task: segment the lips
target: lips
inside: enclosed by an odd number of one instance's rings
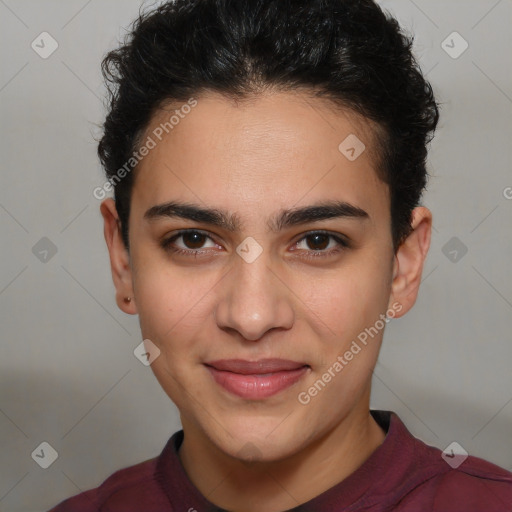
[[[273,373],[281,371],[286,371],[295,370],[304,366],[308,366],[304,363],[300,363],[289,360],[277,359],[264,359],[252,362],[250,361],[239,359],[232,359],[228,360],[220,360],[206,363],[207,366],[211,366],[218,370],[231,372],[245,375]]]
[[[224,360],[226,359],[204,363],[215,382],[229,392],[243,398],[255,400],[269,397],[278,393],[293,385],[306,375],[310,368],[306,363],[280,359],[264,359],[257,361],[250,361],[239,359]]]

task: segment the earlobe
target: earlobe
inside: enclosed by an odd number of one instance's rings
[[[108,248],[113,282],[116,289],[116,301],[119,308],[124,312],[128,314],[137,314],[137,310],[134,298],[130,260],[128,251],[124,244],[121,233],[121,223],[117,211],[114,200],[108,197],[101,204],[100,209],[104,222],[104,234],[106,243]]]
[[[416,300],[420,285],[423,267],[428,251],[430,244],[432,220],[432,214],[426,207],[416,207],[411,214],[411,223],[412,231],[399,248],[395,256],[390,304],[398,302],[403,306],[397,317],[402,316],[411,309]]]

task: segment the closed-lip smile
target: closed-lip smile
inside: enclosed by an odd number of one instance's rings
[[[243,398],[255,400],[266,398],[276,394],[291,386],[297,382],[307,373],[310,368],[306,363],[282,359],[273,358],[254,361],[240,359],[223,359],[204,363],[217,384],[229,392]]]

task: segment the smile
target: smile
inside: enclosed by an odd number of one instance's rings
[[[279,359],[268,359],[252,362],[238,359],[213,361],[205,364],[215,382],[229,392],[242,398],[256,400],[270,397],[290,387],[306,375],[310,367],[303,363]]]

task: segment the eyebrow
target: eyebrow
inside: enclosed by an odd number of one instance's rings
[[[267,225],[271,231],[278,232],[286,228],[318,221],[336,218],[347,218],[364,220],[369,219],[369,215],[365,210],[344,201],[329,201],[302,207],[294,208],[280,211],[273,217],[268,220]],[[144,217],[148,222],[165,218],[179,218],[215,226],[230,232],[239,232],[244,225],[236,214],[214,208],[209,208],[191,203],[173,201],[153,206],[145,212]]]

